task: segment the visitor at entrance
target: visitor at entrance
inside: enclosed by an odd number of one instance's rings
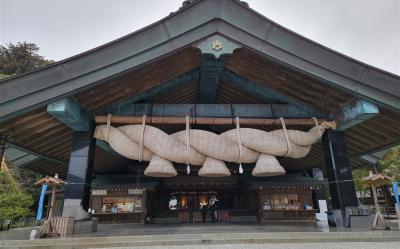
[[[169,209],[172,210],[176,210],[177,208],[177,206],[178,202],[176,197],[174,196],[173,195],[169,202]]]
[[[206,220],[206,215],[208,211],[209,207],[210,206],[206,203],[207,204],[202,205],[200,210],[202,215],[202,220],[204,224]]]
[[[216,196],[211,196],[210,201],[209,199],[209,203],[210,217],[212,222],[214,222],[218,220],[217,211],[219,204],[219,202]]]

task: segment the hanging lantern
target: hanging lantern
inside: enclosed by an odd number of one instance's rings
[[[260,155],[256,163],[256,165],[252,172],[252,175],[258,177],[263,177],[272,176],[283,175],[286,173],[285,169],[281,166],[275,156],[273,156],[265,154],[260,154]]]
[[[202,167],[199,171],[198,174],[199,176],[208,177],[221,177],[230,176],[231,174],[225,163],[225,162],[213,158],[207,157]]]
[[[173,177],[177,175],[177,172],[173,166],[172,162],[160,157],[156,155],[153,155],[151,159],[149,164],[144,173],[144,175],[154,177]]]

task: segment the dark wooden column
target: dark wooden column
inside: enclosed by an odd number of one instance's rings
[[[345,139],[345,135],[343,131],[326,131],[323,137],[323,142],[325,157],[325,161],[328,179],[333,210],[337,217],[336,218],[340,226],[347,224],[346,211],[346,207],[357,207],[358,205],[350,164]]]
[[[93,164],[94,158],[95,140],[93,137],[93,127],[87,131],[74,131],[73,136],[68,170],[67,183],[65,191],[65,199],[63,213],[63,217],[73,217],[77,220],[81,220],[90,218],[90,215],[85,211],[88,207],[90,194],[90,186],[92,178]]]

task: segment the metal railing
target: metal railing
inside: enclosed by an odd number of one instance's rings
[[[27,227],[29,227],[37,225],[36,222],[36,218],[34,217],[22,217],[24,218],[8,219],[0,219],[0,231],[7,231],[12,228]]]

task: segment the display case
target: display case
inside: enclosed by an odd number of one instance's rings
[[[305,190],[287,190],[273,189],[275,190],[261,191],[259,193],[259,198],[260,202],[259,213],[260,219],[261,221],[276,220],[314,220],[316,211],[313,207],[312,200],[312,192]]]
[[[141,190],[134,190],[126,188],[119,188],[117,189],[100,189],[92,190],[90,210],[94,216],[98,218],[100,223],[122,223],[126,222],[139,223],[144,223],[145,215],[145,191]]]

